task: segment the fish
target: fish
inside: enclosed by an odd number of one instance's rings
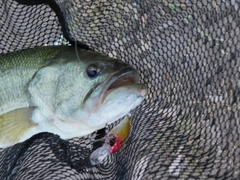
[[[85,136],[105,127],[106,124],[112,123],[123,117],[139,105],[140,105],[147,95],[147,87],[143,84],[139,82],[140,78],[138,71],[128,64],[118,59],[112,58],[97,52],[80,48],[75,49],[73,46],[48,46],[46,47],[38,47],[9,53],[0,56],[0,148],[5,148],[27,140],[32,136],[42,132],[46,132],[56,134],[62,139],[68,139]]]
[[[122,148],[128,137],[130,133],[131,126],[130,125],[130,118],[128,115],[124,117],[124,118],[120,123],[109,132],[105,138],[105,141],[102,147],[100,147],[93,151],[90,156],[90,161],[92,165],[96,165],[101,163],[106,157],[117,152]]]

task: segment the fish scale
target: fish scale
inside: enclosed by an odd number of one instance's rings
[[[0,56],[0,110],[0,114],[2,114],[18,108],[26,107],[30,105],[29,99],[29,95],[26,84],[29,82],[38,69],[40,67],[44,65],[46,61],[53,57],[60,51],[60,49],[52,48],[42,48],[42,50],[36,49],[32,49],[32,51],[26,50],[20,52],[14,52],[10,54],[7,54]]]

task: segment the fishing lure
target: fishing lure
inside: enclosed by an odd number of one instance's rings
[[[92,152],[92,153],[90,156],[90,161],[92,165],[96,165],[102,162],[108,155],[118,152],[123,145],[127,138],[130,132],[130,118],[129,116],[125,116],[125,118],[115,127],[109,132],[105,138],[105,141],[102,147],[99,148]]]

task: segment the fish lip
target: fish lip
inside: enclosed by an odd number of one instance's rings
[[[111,76],[103,86],[104,87],[101,92],[99,97],[100,99],[101,104],[107,96],[107,92],[112,89],[112,90],[121,87],[129,85],[138,83],[140,78],[138,72],[134,69],[130,67],[126,67],[126,68],[120,70]]]

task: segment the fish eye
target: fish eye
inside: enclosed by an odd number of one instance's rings
[[[99,68],[95,65],[89,65],[87,69],[87,75],[91,78],[95,78],[100,75],[100,68]]]

